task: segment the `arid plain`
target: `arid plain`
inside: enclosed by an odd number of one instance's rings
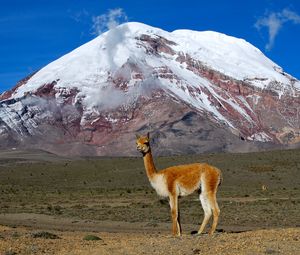
[[[183,225],[183,237],[171,237],[171,220],[168,202],[159,198],[151,187],[146,176],[141,158],[64,158],[40,151],[0,151],[0,254],[215,254],[298,254],[300,246],[300,150],[273,151],[243,154],[210,154],[154,158],[158,170],[173,165],[194,162],[207,162],[222,169],[224,180],[218,191],[218,199],[221,211],[220,221],[217,233],[212,237],[205,235],[197,236],[191,235],[192,231],[197,230],[202,220],[203,214],[197,193],[188,197],[181,198],[179,202],[181,221]],[[98,236],[101,240],[86,240],[88,235]]]

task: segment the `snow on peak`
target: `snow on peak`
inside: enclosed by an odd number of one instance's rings
[[[151,55],[147,55],[145,48],[141,47],[137,44],[137,38],[144,34],[154,37],[160,36],[174,43],[171,47],[177,54],[182,53],[188,54],[193,58],[210,68],[238,80],[244,80],[262,89],[267,88],[271,81],[276,81],[281,84],[278,94],[282,93],[282,87],[290,87],[290,81],[287,75],[284,74],[281,68],[265,56],[262,52],[252,45],[244,40],[213,31],[207,31],[201,32],[189,30],[177,30],[169,32],[137,22],[129,22],[118,26],[102,34],[96,38],[47,65],[30,78],[27,83],[17,89],[13,97],[21,97],[25,92],[34,91],[45,84],[56,82],[56,87],[76,88],[80,91],[88,90],[85,88],[100,88],[107,83],[108,77],[120,68],[129,59],[133,59],[140,63],[153,64],[157,66],[164,64],[168,66],[167,60],[175,62],[174,57],[166,58],[163,54],[159,56]],[[299,81],[295,81],[294,87],[300,89]]]
[[[179,48],[185,48],[188,53],[196,59],[211,68],[225,74],[238,80],[245,80],[262,89],[264,89],[270,82],[275,80],[284,84],[289,84],[290,82],[279,70],[283,71],[279,66],[269,59],[258,49],[243,39],[237,38],[220,33],[211,31],[198,32],[189,30],[177,30],[171,33],[178,38],[177,43],[180,39]]]

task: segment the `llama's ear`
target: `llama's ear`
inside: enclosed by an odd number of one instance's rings
[[[150,135],[148,131],[147,134],[147,138],[150,139]]]
[[[140,137],[140,135],[136,134],[136,139],[139,139]]]

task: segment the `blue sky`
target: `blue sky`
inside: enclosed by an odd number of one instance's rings
[[[244,39],[256,46],[287,72],[300,79],[300,0],[213,0],[208,1],[194,0],[153,0],[149,1],[135,0],[37,0],[1,0],[0,14],[0,93],[14,86],[16,82],[70,51],[94,38],[112,24],[116,24],[128,21],[135,21],[158,27],[168,31],[172,31],[177,29],[208,30],[216,31]]]

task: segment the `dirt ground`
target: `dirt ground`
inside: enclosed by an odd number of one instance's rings
[[[51,154],[38,151],[29,152],[19,151],[10,151],[0,152],[0,254],[10,255],[15,254],[300,254],[300,150],[290,150],[242,154],[212,154],[155,158],[158,169],[177,164],[193,162],[207,162],[220,168],[223,173],[224,181],[218,192],[218,199],[221,212],[220,222],[217,228],[218,232],[212,237],[205,234],[200,236],[191,235],[192,231],[197,230],[202,220],[203,214],[197,194],[180,199],[179,203],[183,228],[183,237],[172,237],[168,202],[159,198],[151,188],[146,177],[141,158],[79,158],[75,159],[61,158]],[[88,235],[98,236],[100,240],[83,240]],[[45,233],[55,234],[58,239],[49,239]],[[36,232],[45,234],[37,237]]]
[[[142,232],[138,231],[116,232],[103,232],[91,233],[101,238],[100,240],[88,241],[83,238],[92,232],[78,231],[61,231],[55,230],[50,232],[57,235],[60,239],[33,238],[36,229],[20,227],[13,228],[2,226],[0,228],[1,237],[0,242],[0,248],[1,254],[71,254],[84,254],[88,255],[99,254],[225,254],[231,255],[236,254],[299,254],[300,248],[300,229],[296,228],[276,229],[249,231],[238,233],[218,233],[211,237],[207,235],[193,236],[189,234],[185,234],[181,237],[173,237],[166,233],[147,231]]]

